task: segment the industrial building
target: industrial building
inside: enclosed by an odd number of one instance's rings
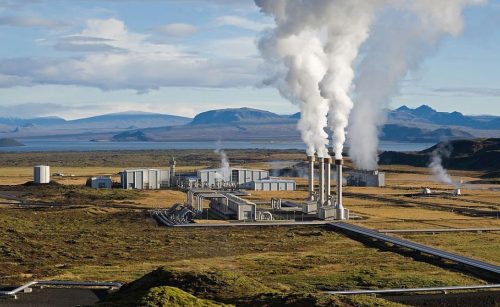
[[[296,181],[292,180],[273,178],[266,178],[268,179],[255,180],[245,184],[245,189],[249,190],[260,191],[296,191]]]
[[[340,220],[349,219],[349,210],[344,209],[342,195],[343,178],[342,173],[343,161],[339,159],[334,159],[311,156],[308,159],[309,173],[309,198],[302,203],[272,199],[270,207],[257,207],[257,204],[239,197],[241,192],[236,189],[272,191],[292,191],[296,189],[296,182],[291,180],[269,177],[269,171],[237,168],[199,170],[196,177],[190,178],[197,180],[188,182],[196,185],[186,187],[187,193],[187,200],[185,206],[193,215],[192,220],[172,216],[166,219],[172,223],[187,223],[196,218],[206,218],[227,219],[243,221],[295,221],[299,220],[308,221],[320,219],[325,220],[336,219]],[[336,195],[332,195],[331,186],[331,170],[333,162],[335,166]],[[318,163],[319,177],[319,184],[315,186],[315,175],[316,160]],[[231,187],[235,189],[225,189],[225,187]]]
[[[373,171],[354,170],[349,173],[347,179],[347,186],[370,187],[385,187],[385,172]]]
[[[238,168],[232,168],[224,169],[207,169],[197,171],[197,179],[200,187],[211,188],[228,188],[256,190],[271,191],[294,191],[296,188],[296,184],[294,180],[286,180],[273,177],[269,177],[269,171],[265,170],[261,170]],[[193,186],[191,181],[190,186]]]
[[[36,184],[46,184],[50,183],[50,166],[40,165],[34,167],[34,175],[33,182]]]
[[[120,181],[122,189],[154,189],[167,188],[171,186],[171,170],[149,169],[127,169],[120,172]]]
[[[126,169],[120,172],[120,184],[123,189],[159,189],[177,186],[176,173],[176,162],[174,156],[169,163],[170,168],[167,170],[152,168]]]
[[[111,177],[107,176],[99,176],[95,177],[92,177],[90,178],[88,183],[91,188],[98,189],[111,189],[113,184]]]
[[[223,183],[230,183],[234,184],[238,188],[244,188],[244,185],[252,181],[264,179],[269,178],[269,171],[263,170],[246,169],[238,168],[231,168],[225,169],[222,168],[218,169],[210,169],[200,170],[197,172],[197,176],[200,180],[201,184],[209,187],[216,186]]]
[[[203,201],[208,200],[210,210],[225,219],[244,220],[255,220],[257,215],[257,205],[254,203],[246,200],[228,192],[223,192],[207,189],[190,189],[187,194],[187,207],[194,211],[199,217],[204,209]]]

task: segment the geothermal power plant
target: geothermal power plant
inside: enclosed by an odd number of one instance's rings
[[[343,160],[320,157],[316,155],[308,155],[307,160],[307,196],[301,201],[290,201],[279,198],[272,198],[269,207],[265,201],[257,203],[247,200],[244,196],[250,196],[252,191],[282,191],[282,195],[290,191],[295,191],[297,186],[294,180],[270,176],[270,172],[266,170],[235,168],[227,166],[223,168],[198,170],[195,176],[186,176],[177,180],[177,187],[187,192],[186,203],[177,205],[169,209],[155,210],[152,214],[161,223],[168,226],[174,226],[188,223],[194,219],[210,219],[265,222],[296,222],[330,220],[342,220],[349,219],[349,210],[344,208],[342,193],[343,179]],[[336,182],[336,191],[331,190],[333,176]]]
[[[202,169],[190,174],[177,174],[171,171],[160,171],[165,174],[174,174],[169,178],[170,188],[175,187],[186,192],[187,198],[185,204],[177,204],[171,208],[154,210],[151,214],[161,223],[168,226],[173,226],[190,223],[194,219],[279,222],[305,222],[331,220],[342,220],[349,219],[349,210],[344,208],[342,193],[343,179],[343,160],[315,155],[308,155],[307,160],[307,186],[301,187],[308,192],[302,201],[296,199],[292,201],[279,198],[273,198],[269,201],[252,202],[245,196],[251,196],[252,191],[277,191],[286,198],[288,192],[297,191],[297,183],[292,179],[272,176],[269,170],[239,168],[230,167],[228,162],[223,159],[223,167],[214,169]],[[133,172],[125,170],[122,174],[122,181],[131,181],[135,176],[124,177],[123,174]],[[336,189],[332,191],[332,177],[336,183]],[[131,188],[122,182],[122,187]],[[142,172],[139,177],[143,178]]]

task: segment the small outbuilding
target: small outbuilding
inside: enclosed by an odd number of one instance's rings
[[[111,177],[107,176],[98,176],[96,177],[92,177],[88,180],[88,184],[91,188],[98,189],[111,189],[113,184],[112,181]]]
[[[385,187],[385,172],[373,171],[353,170],[348,173],[347,180],[347,186],[370,187]]]

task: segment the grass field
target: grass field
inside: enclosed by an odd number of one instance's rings
[[[222,272],[238,274],[262,284],[277,292],[313,292],[334,289],[376,288],[479,284],[486,282],[476,276],[414,259],[411,253],[398,254],[383,248],[373,248],[345,236],[320,227],[293,227],[174,229],[160,227],[148,216],[147,209],[170,206],[186,200],[184,192],[171,190],[151,191],[127,191],[123,190],[101,191],[83,187],[86,178],[95,175],[115,176],[124,166],[161,166],[159,161],[166,153],[155,153],[147,158],[148,152],[125,153],[107,153],[92,160],[92,153],[55,154],[50,160],[42,160],[48,155],[40,153],[20,155],[2,154],[4,159],[0,164],[0,284],[15,284],[35,279],[100,280],[129,282],[161,266],[180,272]],[[344,204],[358,219],[351,222],[375,229],[402,229],[500,227],[500,220],[494,214],[500,210],[500,192],[487,184],[466,185],[460,198],[448,196],[453,188],[434,182],[426,168],[385,166],[387,187],[381,188],[345,187]],[[482,233],[402,234],[401,237],[498,264],[500,245],[500,232]],[[295,152],[267,152],[257,154],[250,152],[229,153],[230,159],[243,166],[266,167],[266,161],[289,160],[302,160],[303,156]],[[52,165],[52,171],[74,176],[53,178],[59,185],[37,187],[20,185],[32,179],[31,163],[36,161]],[[179,156],[199,162],[189,164],[178,158],[180,172],[216,166],[218,157],[209,151],[193,152],[184,151]],[[296,178],[301,190],[292,192],[252,192],[246,199],[268,203],[273,196],[300,203],[307,195],[304,178]],[[457,179],[467,181],[477,180],[481,173],[460,171],[451,173]],[[434,197],[418,197],[422,185],[440,193]],[[487,214],[480,216],[459,209],[475,210]],[[17,207],[21,202],[29,206]]]
[[[95,208],[65,209],[40,209],[35,211],[27,209],[3,208],[0,217],[1,256],[0,265],[0,283],[5,284],[44,278],[87,280],[109,280],[130,281],[161,265],[167,264],[175,269],[200,271],[207,270],[235,271],[259,279],[277,289],[298,289],[317,290],[366,287],[419,286],[482,283],[475,278],[447,270],[392,253],[364,247],[363,244],[322,228],[283,227],[240,229],[170,229],[159,227],[142,212],[119,209]]]

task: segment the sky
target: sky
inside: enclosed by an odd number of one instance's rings
[[[206,110],[234,107],[249,107],[267,110],[281,114],[291,114],[299,110],[279,95],[276,89],[263,86],[265,66],[255,45],[262,32],[273,26],[273,20],[260,13],[252,0],[70,0],[0,0],[0,117],[18,117],[59,116],[72,119],[113,112],[140,111],[164,113],[191,117]],[[418,70],[408,75],[402,83],[400,91],[391,101],[392,108],[404,105],[415,107],[426,104],[440,111],[455,111],[475,115],[483,114],[500,115],[500,0],[490,0],[487,5],[467,8],[464,13],[466,29],[460,37],[444,37],[437,52],[428,57]]]

